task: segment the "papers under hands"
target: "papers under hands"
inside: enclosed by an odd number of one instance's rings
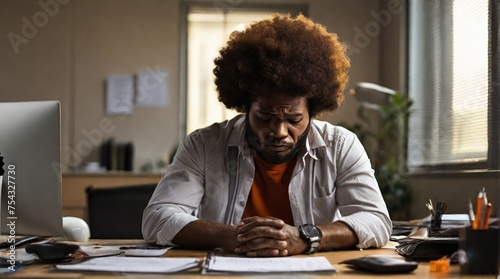
[[[112,256],[108,257],[93,258],[77,264],[59,264],[55,267],[60,270],[71,271],[88,271],[111,272],[129,272],[152,273],[172,273],[190,269],[199,266],[203,260],[196,258],[155,258],[133,257]]]
[[[335,269],[325,257],[290,257],[268,258],[228,257],[230,256],[217,256],[208,254],[202,273],[206,274],[211,273],[262,273],[285,272],[335,272]]]
[[[206,260],[201,273],[262,273],[285,272],[335,272],[335,269],[325,257],[303,257],[257,258],[214,256],[209,256]],[[82,271],[146,273],[170,273],[182,271],[201,266],[203,259],[195,258],[168,258],[166,257],[160,258],[128,257],[118,256],[93,258],[77,264],[60,264],[56,265],[56,269],[67,271]]]
[[[172,247],[158,247],[159,249],[146,249],[142,246],[97,246],[92,246],[82,247],[83,252],[88,254],[88,258],[81,262],[74,264],[60,264],[56,265],[56,269],[67,271],[115,272],[146,273],[172,273],[191,269],[196,267],[201,269],[202,274],[237,273],[311,272],[335,272],[335,269],[325,257],[289,257],[267,258],[254,258],[220,255],[218,256],[211,252],[205,258],[185,257],[164,257],[156,258]]]

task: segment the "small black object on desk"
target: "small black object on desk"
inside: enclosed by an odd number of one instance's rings
[[[445,212],[447,208],[447,206],[446,202],[440,201],[437,204],[436,210],[434,211],[431,200],[429,200],[430,204],[431,218],[431,231],[435,231],[441,229],[442,217]],[[429,204],[427,204],[428,209],[429,208]]]
[[[341,264],[346,264],[350,268],[374,273],[383,274],[387,274],[408,273],[414,270],[418,267],[418,263],[414,261],[407,261],[403,258],[399,258],[386,256],[368,256],[359,258],[347,260],[340,263]]]
[[[64,243],[52,242],[46,242],[48,243],[30,244],[25,248],[27,253],[34,253],[43,261],[53,262],[58,261],[63,261],[67,259],[69,255],[75,252],[79,249],[78,245]]]

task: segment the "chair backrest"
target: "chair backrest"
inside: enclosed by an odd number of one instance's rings
[[[143,212],[151,197],[157,184],[146,184],[140,185],[105,188],[97,188],[90,186],[86,188],[88,217],[91,238],[98,239],[142,239],[141,225]]]

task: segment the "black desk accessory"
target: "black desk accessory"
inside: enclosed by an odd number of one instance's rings
[[[393,257],[385,256],[367,256],[365,257],[357,258],[344,261],[339,264],[346,264],[350,268],[358,270],[381,274],[386,274],[407,273],[411,272],[418,267],[418,263],[413,261],[406,261],[405,259]]]
[[[47,242],[49,243],[31,244],[25,248],[27,253],[34,253],[43,261],[51,262],[55,262],[67,260],[68,257],[79,249],[78,245],[63,243],[51,242]]]

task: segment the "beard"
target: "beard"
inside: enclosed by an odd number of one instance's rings
[[[270,164],[280,164],[290,162],[305,145],[310,128],[311,120],[309,122],[305,130],[299,137],[296,143],[291,142],[274,138],[270,138],[266,139],[264,143],[260,142],[258,135],[253,130],[250,125],[249,118],[247,114],[245,121],[245,132],[246,138],[250,147],[254,149],[259,156],[265,161]],[[266,151],[264,147],[266,144],[270,144],[291,146],[292,148],[282,152],[272,152]]]

